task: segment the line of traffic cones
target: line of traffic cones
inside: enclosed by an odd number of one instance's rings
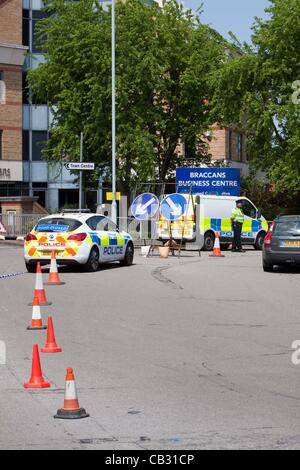
[[[220,245],[220,239],[218,231],[217,233],[216,231],[215,240],[213,251],[213,254],[209,256],[212,258],[222,258],[226,256],[222,255]]]
[[[32,304],[32,318],[30,326],[28,326],[27,330],[43,330],[47,329],[47,334],[45,346],[41,350],[42,353],[61,353],[63,349],[58,346],[56,341],[52,316],[48,316],[48,327],[43,325],[40,307],[52,304],[47,301],[43,283],[41,266],[39,261],[37,264],[36,278],[33,303]],[[84,408],[80,408],[73,369],[68,367],[65,382],[65,395],[63,408],[59,409],[54,417],[61,419],[80,419],[90,417]],[[24,389],[42,389],[51,388],[51,384],[44,379],[41,364],[38,344],[34,344],[32,354],[32,360],[31,375],[29,381],[24,383]],[[50,271],[47,285],[62,285],[66,283],[61,282],[58,272],[55,252],[52,251]]]

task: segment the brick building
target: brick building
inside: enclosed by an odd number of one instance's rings
[[[245,134],[238,129],[230,128],[223,128],[221,129],[216,126],[212,128],[211,133],[212,139],[210,143],[210,152],[214,161],[223,161],[230,166],[236,168],[240,168],[244,174],[248,174],[248,169],[247,146]]]
[[[22,133],[22,69],[27,49],[22,43],[22,0],[0,0],[0,212],[19,213],[26,207],[28,211],[32,211],[35,200],[28,197],[25,193],[23,198]]]

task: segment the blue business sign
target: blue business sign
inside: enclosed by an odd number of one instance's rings
[[[190,192],[190,188],[192,188],[192,193],[207,195],[232,196],[240,196],[240,169],[232,168],[176,168],[176,179],[177,191],[180,193],[186,193]]]

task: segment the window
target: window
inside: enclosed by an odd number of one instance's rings
[[[45,144],[47,140],[47,132],[45,131],[33,131],[32,134],[32,160],[35,161],[40,161],[44,158],[42,153],[45,146]]]
[[[30,47],[30,28],[32,22],[32,39],[33,43],[31,52],[36,53],[40,53],[45,52],[43,46],[39,37],[38,28],[37,28],[39,21],[49,16],[49,13],[44,12],[39,10],[32,10],[32,21],[30,18],[30,14],[29,10],[23,10],[23,26],[22,30],[23,44],[25,46]]]
[[[39,197],[38,202],[41,206],[45,207],[46,205],[46,192],[48,185],[47,183],[32,183],[33,195],[35,197]]]
[[[4,131],[0,130],[0,160],[4,159],[3,158],[3,132]]]
[[[82,224],[80,221],[74,219],[60,218],[56,217],[52,217],[52,218],[45,219],[41,219],[38,223],[35,230],[38,232],[40,231],[43,232],[53,232],[57,231],[61,232],[70,232],[75,230],[79,228]],[[57,225],[57,230],[56,229],[55,225],[56,227]],[[47,226],[49,226],[48,230]]]
[[[29,131],[24,131],[23,129],[22,138],[22,157],[23,161],[28,161],[29,159]]]
[[[29,95],[29,91],[27,79],[27,73],[24,71],[23,70],[22,77],[22,82],[23,100],[23,104],[28,104],[30,96]]]
[[[274,235],[279,236],[300,236],[300,221],[298,220],[282,220],[284,221],[280,221],[276,222],[274,230]]]
[[[3,104],[5,104],[6,100],[6,88],[4,78],[4,74],[1,70],[0,73],[0,105]]]
[[[30,26],[29,11],[27,10],[23,10],[23,15],[22,34],[22,39],[23,45],[29,47],[29,42],[30,33],[29,35],[30,30]]]
[[[254,219],[256,218],[257,211],[256,209],[250,201],[246,200],[242,200],[243,206],[243,211],[245,215]]]
[[[86,223],[91,229],[95,231],[108,230],[108,221],[105,217],[101,216],[94,216],[92,217],[86,221]]]

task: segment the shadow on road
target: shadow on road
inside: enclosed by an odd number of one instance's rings
[[[300,266],[275,266],[273,272],[274,274],[278,273],[291,274],[300,274]]]

